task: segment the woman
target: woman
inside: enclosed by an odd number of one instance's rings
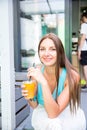
[[[79,88],[79,82],[80,78],[78,74],[74,69],[73,67],[69,62],[65,55],[64,49],[61,41],[55,34],[51,33],[49,33],[41,39],[39,44],[38,51],[39,56],[40,60],[42,63],[41,67],[34,68],[34,67],[29,68],[28,73],[28,78],[31,77],[36,80],[36,91],[34,99],[27,99],[29,103],[34,109],[32,117],[32,126],[33,126],[35,130],[86,130],[86,123],[84,114],[82,110],[80,109],[79,104],[80,103],[79,98],[80,95],[78,94],[80,93]],[[22,88],[22,94],[26,99],[27,92],[25,92]]]

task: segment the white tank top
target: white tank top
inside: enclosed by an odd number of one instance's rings
[[[85,34],[86,35],[86,39],[87,39],[87,23],[83,23],[81,26],[80,34],[81,32],[81,34]],[[85,41],[82,48],[83,51],[87,50],[87,42],[85,39]]]

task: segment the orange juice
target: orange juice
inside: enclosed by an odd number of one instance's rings
[[[24,90],[27,90],[28,92],[27,99],[32,99],[34,97],[35,89],[35,82],[31,80],[32,81],[24,81],[23,83],[24,87],[25,85]]]

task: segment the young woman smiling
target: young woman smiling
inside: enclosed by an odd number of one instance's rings
[[[83,111],[80,107],[79,105],[80,101],[80,89],[79,85],[80,77],[68,60],[65,54],[63,45],[61,41],[55,34],[51,33],[49,33],[41,39],[38,48],[38,52],[41,63],[42,63],[40,68],[36,67],[37,68],[32,67],[28,69],[28,75],[27,73],[28,78],[31,77],[36,81],[36,87],[35,96],[32,100],[28,99],[27,99],[29,103],[34,109],[32,117],[32,126],[33,126],[35,130],[86,130],[86,123],[85,116]],[[26,95],[28,93],[23,90],[22,91],[22,94],[25,98],[26,100]]]

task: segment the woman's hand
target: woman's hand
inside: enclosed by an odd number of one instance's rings
[[[27,95],[28,97],[28,90],[23,89],[26,87],[22,84],[21,88],[22,88],[21,92],[23,97],[27,100],[28,100]]]
[[[27,73],[28,79],[30,77],[34,78],[37,82],[42,83],[45,81],[46,81],[46,80],[43,74],[40,69],[41,68],[36,68],[32,67],[28,69],[28,75]]]
[[[26,87],[23,85],[20,87],[22,88],[21,93],[22,91],[22,96],[26,99],[32,108],[36,108],[38,104],[36,99],[36,101],[30,100],[29,99],[31,98],[28,98],[28,91],[24,89]],[[37,87],[35,87],[35,94],[36,96]]]
[[[25,89],[25,85],[22,84],[21,89],[22,87],[21,93],[22,91],[22,97],[23,95],[26,100],[29,100],[29,98],[32,94],[31,95],[31,90],[30,93],[28,88],[29,86],[28,87],[27,85]],[[34,97],[36,95],[37,91],[37,85],[35,81],[33,81],[34,83],[33,82],[34,86]],[[33,87],[33,86],[32,85],[32,87]],[[30,87],[30,89],[31,89],[31,88]],[[27,89],[28,89],[28,90],[27,91]],[[29,96],[29,94],[30,94],[30,95]]]

